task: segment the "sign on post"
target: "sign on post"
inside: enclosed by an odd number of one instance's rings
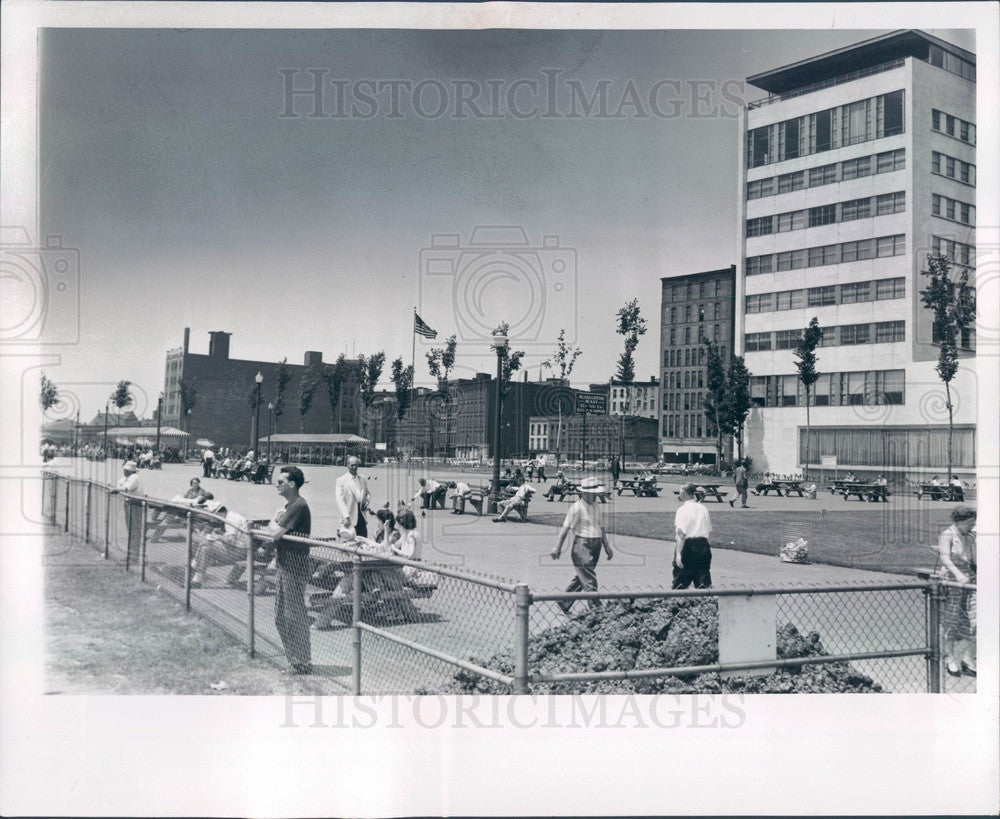
[[[602,394],[588,393],[577,393],[576,398],[575,411],[579,414],[607,414],[607,396]]]

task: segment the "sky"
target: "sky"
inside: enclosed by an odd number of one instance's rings
[[[746,76],[865,39],[877,31],[541,31],[52,29],[41,35],[39,193],[41,230],[79,251],[80,340],[48,375],[58,382],[99,385],[78,400],[85,418],[105,403],[104,385],[126,378],[142,388],[141,415],[162,387],[165,352],[181,345],[184,326],[191,327],[191,352],[207,353],[209,330],[230,331],[232,358],[301,361],[306,350],[322,350],[325,359],[381,351],[410,363],[413,309],[439,333],[436,341],[417,340],[417,383],[431,381],[422,353],[454,332],[459,337],[457,377],[495,369],[485,336],[502,319],[512,324],[513,348],[526,350],[529,377],[538,379],[540,362],[552,354],[560,330],[583,350],[570,377],[575,384],[605,380],[613,374],[624,341],[616,332],[616,310],[635,297],[648,326],[635,354],[638,380],[657,374],[660,277],[726,267],[738,261],[738,105],[764,94],[745,83]],[[928,31],[974,51],[971,31]],[[315,76],[323,81],[323,98],[287,95],[287,89],[313,86]]]

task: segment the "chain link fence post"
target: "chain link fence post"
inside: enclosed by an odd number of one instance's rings
[[[141,510],[141,525],[140,556],[140,581],[145,583],[146,567],[147,527],[148,505],[146,501],[142,501]]]
[[[192,512],[186,512],[186,557],[184,575],[185,601],[185,610],[190,613],[191,600],[192,562],[193,532],[193,521]]]
[[[104,552],[103,556],[105,560],[109,560],[110,535],[111,513],[111,492],[108,488],[106,491],[105,516]]]
[[[70,482],[67,478],[66,482],[65,493],[64,527],[64,532],[68,534],[69,530],[70,504],[70,493],[71,487]]]
[[[85,504],[85,517],[84,538],[84,542],[90,544],[91,514],[92,488],[92,482],[88,480],[86,483]]]
[[[526,584],[520,583],[515,586],[515,633],[514,637],[515,653],[515,664],[513,686],[513,694],[525,694],[530,693],[528,659],[529,635],[529,619],[531,600],[530,592]]]
[[[927,634],[930,651],[927,662],[928,688],[929,693],[941,693],[941,652],[940,629],[940,614],[942,591],[939,578],[932,575],[929,579],[928,596],[928,607]]]
[[[352,606],[352,616],[353,634],[352,638],[353,656],[353,693],[356,697],[361,695],[361,686],[362,638],[360,625],[362,605],[362,559],[359,554],[354,554],[353,561]]]
[[[258,542],[255,536],[251,533],[250,538],[250,547],[247,552],[247,564],[246,568],[247,576],[246,584],[248,599],[248,642],[250,659],[255,657],[255,589],[254,558]]]

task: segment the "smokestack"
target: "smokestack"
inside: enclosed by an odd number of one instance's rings
[[[183,347],[183,353],[187,356],[189,348],[190,328],[186,327],[184,328]]]

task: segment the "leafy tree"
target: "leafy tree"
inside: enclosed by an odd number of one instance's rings
[[[933,342],[939,345],[938,361],[935,370],[945,386],[948,415],[948,440],[947,451],[948,481],[952,479],[953,459],[953,405],[950,384],[958,370],[958,345],[962,332],[970,326],[975,318],[975,307],[969,283],[969,273],[967,267],[959,267],[957,277],[953,277],[950,262],[944,255],[927,256],[927,270],[922,270],[920,274],[928,279],[928,286],[920,291],[921,301],[926,308],[932,311],[933,318],[932,322]]]
[[[404,366],[401,356],[393,361],[391,367],[392,372],[391,379],[394,384],[397,416],[398,420],[402,421],[409,408],[412,393],[413,377],[413,365]]]
[[[631,391],[635,376],[634,352],[639,342],[639,337],[646,332],[646,320],[641,317],[638,299],[633,299],[616,313],[618,324],[616,332],[624,337],[624,351],[619,356],[616,376],[625,388],[626,396],[623,418],[623,429],[624,431],[624,418],[628,416],[631,408]],[[623,432],[621,446],[621,455],[624,462],[624,432]]]
[[[819,326],[818,319],[814,316],[804,330],[799,342],[794,349],[794,357],[799,379],[803,386],[805,391],[807,423],[806,450],[803,466],[804,474],[808,467],[810,452],[811,430],[810,410],[812,387],[821,376],[816,367],[817,359],[815,351],[823,339],[823,329]]]
[[[706,349],[706,382],[707,390],[704,401],[704,410],[709,426],[716,434],[717,463],[721,470],[723,458],[723,435],[731,432],[728,407],[729,389],[727,372],[724,366],[719,346],[703,337],[702,342]]]
[[[284,411],[284,395],[292,376],[287,363],[287,358],[283,358],[275,367],[275,397],[272,412],[275,417],[275,423],[274,432],[278,433],[278,420]]]
[[[565,329],[560,329],[557,341],[557,347],[553,356],[542,363],[543,367],[554,371],[558,370],[558,376],[562,385],[566,385],[578,357],[582,354],[582,350],[575,345],[570,345],[565,342]],[[556,446],[556,463],[558,468],[560,457],[561,429],[561,416],[562,402],[558,401],[558,420]]]
[[[520,370],[525,355],[524,351],[511,351],[509,335],[509,323],[503,321],[493,332],[508,336],[508,343],[501,356],[500,381],[500,392],[501,400],[505,398],[509,392],[514,373]]]
[[[455,363],[457,343],[456,336],[452,335],[447,340],[443,348],[433,348],[426,353],[430,374],[436,379],[438,387],[438,393],[441,397],[445,412],[445,457],[448,457],[450,446],[450,429],[451,385],[450,374]]]
[[[311,366],[303,374],[300,389],[298,405],[298,410],[300,417],[300,433],[304,432],[304,423],[305,417],[311,409],[321,377],[316,368]]]
[[[41,409],[45,412],[58,403],[59,399],[58,387],[42,372],[40,386],[40,401]]]
[[[119,410],[118,419],[118,426],[121,422],[121,410],[133,404],[134,400],[130,390],[133,383],[127,380],[121,380],[117,385],[110,397],[110,402],[116,406]]]
[[[746,421],[752,407],[750,392],[750,379],[751,375],[742,356],[734,356],[729,367],[727,395],[725,405],[727,411],[725,423],[735,437],[737,442],[738,460],[744,460],[743,442]]]
[[[359,360],[360,377],[359,394],[361,409],[362,427],[365,437],[367,437],[368,421],[375,395],[376,388],[384,367],[386,358],[384,350],[367,357],[362,355]]]
[[[333,365],[329,365],[324,368],[322,376],[326,386],[331,409],[331,432],[334,432],[337,426],[337,411],[342,395],[343,387],[346,382],[355,373],[355,363],[347,360],[346,355],[342,353],[338,357]]]

